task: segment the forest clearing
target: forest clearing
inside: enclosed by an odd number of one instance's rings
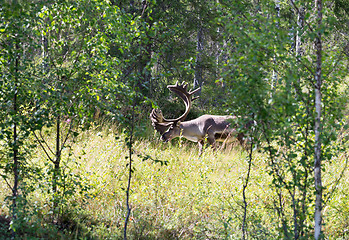
[[[243,239],[328,239],[349,240],[348,106],[349,0],[265,0],[261,1],[241,0],[132,0],[128,1],[112,0],[2,0],[0,4],[0,184],[0,239]]]

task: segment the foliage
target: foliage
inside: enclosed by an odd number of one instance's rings
[[[250,115],[257,120],[260,133],[259,140],[264,143],[263,149],[269,156],[269,172],[273,179],[272,184],[277,196],[274,200],[275,209],[279,214],[281,229],[285,238],[308,238],[313,224],[310,217],[314,210],[310,208],[315,199],[313,193],[313,180],[312,176],[314,153],[315,86],[314,78],[315,72],[315,52],[310,47],[314,41],[316,22],[310,14],[304,14],[304,25],[294,24],[289,24],[289,16],[280,16],[280,12],[290,11],[288,7],[278,6],[271,3],[253,5],[238,3],[230,7],[230,15],[218,19],[226,29],[227,37],[231,39],[228,43],[230,47],[227,51],[230,57],[226,63],[226,70],[223,78],[227,85],[227,93],[229,97],[226,101],[227,106],[234,106],[231,111],[240,115]],[[333,145],[343,124],[343,112],[346,102],[341,95],[340,86],[340,79],[344,78],[344,70],[340,65],[343,60],[341,51],[329,41],[325,41],[323,57],[323,74],[322,103],[324,116],[322,120],[322,161],[329,161],[343,150],[343,144]],[[300,18],[300,7],[306,13],[310,13],[313,5],[299,6],[292,4],[291,9]],[[328,17],[324,24],[329,28],[333,23],[333,19]],[[290,203],[293,211],[287,211],[283,208]],[[326,9],[326,14],[331,14],[331,9]]]
[[[329,223],[332,218],[344,229],[347,216],[334,208],[340,197],[347,198],[340,178],[346,179],[346,172],[336,165],[337,157],[346,152],[347,58],[347,6],[345,1],[324,2],[322,25],[318,26],[318,20],[313,12],[314,3],[310,1],[262,1],[228,0],[203,2],[194,0],[174,1],[161,0],[109,1],[86,0],[72,1],[6,1],[0,4],[0,174],[7,188],[2,195],[6,217],[4,223],[11,222],[11,237],[31,236],[42,237],[41,231],[49,231],[48,235],[60,234],[85,238],[120,238],[124,207],[125,191],[129,198],[130,237],[139,238],[286,238],[307,238],[311,234],[314,196],[313,164],[315,137],[315,85],[314,81],[316,57],[314,43],[318,32],[322,33],[322,117],[321,133],[323,169],[326,183],[324,190],[325,234],[345,238],[345,234]],[[167,91],[166,86],[177,81],[195,82],[200,79],[201,94],[187,119],[192,119],[204,113],[242,115],[241,126],[252,119],[255,124],[249,129],[238,128],[256,143],[257,149],[251,149],[247,162],[244,150],[234,150],[233,154],[213,155],[208,148],[204,157],[198,160],[192,146],[179,139],[180,150],[174,144],[166,147],[154,139],[148,117],[151,108],[159,106],[169,118],[178,116],[184,109]],[[326,182],[331,168],[342,174],[334,181]],[[118,128],[114,135],[104,129],[110,123]],[[93,155],[92,150],[106,149],[99,155]],[[97,133],[88,129],[101,123]],[[258,176],[261,167],[270,175]],[[129,167],[127,180],[125,166]],[[149,139],[155,142],[155,146],[149,143]]]
[[[246,161],[247,153],[240,148],[224,149],[214,153],[208,148],[200,159],[195,145],[184,141],[180,148],[175,144],[169,145],[147,140],[135,141],[134,148],[135,153],[142,156],[147,155],[154,159],[167,160],[167,166],[149,160],[144,161],[143,157],[134,156],[135,173],[132,179],[130,200],[132,209],[129,227],[129,238],[168,239],[182,238],[187,239],[223,238],[233,239],[240,238],[243,210],[242,186],[247,173],[248,161]],[[50,210],[46,197],[39,187],[29,196],[39,214],[33,216],[32,221],[38,223],[34,231],[26,232],[27,236],[39,238],[44,236],[48,239],[77,239],[81,238],[94,239],[122,239],[124,215],[124,190],[126,186],[127,170],[123,158],[128,154],[122,134],[115,140],[117,130],[112,126],[104,123],[102,127],[96,127],[79,135],[77,140],[72,146],[73,150],[71,157],[76,159],[68,164],[72,174],[78,176],[83,184],[74,186],[74,194],[69,197],[66,207],[58,222],[53,224],[49,219]],[[278,214],[275,210],[274,201],[277,197],[275,190],[270,187],[273,180],[266,170],[268,166],[268,155],[255,152],[253,160],[249,185],[246,192],[248,203],[248,239],[276,239],[284,237],[279,231]],[[330,238],[345,234],[335,222],[341,223],[344,228],[348,216],[347,212],[341,211],[348,203],[346,188],[348,176],[346,171],[340,185],[327,206],[325,212],[325,234]],[[340,177],[347,156],[341,154],[334,163],[326,166],[328,174],[324,176],[326,186]],[[43,151],[39,149],[33,163],[37,164],[45,160]],[[291,211],[291,205],[285,204],[285,211]],[[1,183],[1,192],[7,186]],[[67,148],[62,155],[70,154]],[[45,137],[54,139],[54,134]]]

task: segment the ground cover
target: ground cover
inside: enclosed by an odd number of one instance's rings
[[[214,152],[208,147],[202,156],[198,156],[197,145],[180,140],[165,145],[157,140],[139,139],[134,144],[133,164],[134,168],[131,184],[130,204],[132,209],[128,233],[130,239],[241,239],[244,212],[243,185],[246,181],[248,165],[248,153],[239,146],[230,147]],[[50,221],[50,195],[44,186],[50,180],[45,175],[46,160],[42,150],[37,150],[30,161],[32,165],[36,165],[42,167],[42,178],[37,179],[36,187],[28,197],[28,208],[33,213],[29,222],[34,221],[33,228],[23,234],[28,237],[54,239],[122,239],[125,216],[125,191],[127,180],[127,161],[128,149],[124,142],[124,136],[117,134],[114,128],[96,129],[80,134],[76,142],[71,144],[72,148],[65,149],[63,153],[64,164],[62,168],[66,176],[62,192],[60,218],[55,222]],[[246,190],[246,222],[248,239],[274,239],[283,238],[279,217],[275,206],[276,192],[271,185],[272,178],[268,173],[268,158],[256,149],[253,153],[251,172]],[[346,239],[349,222],[348,206],[349,200],[349,176],[347,171],[342,171],[346,163],[345,155],[335,157],[332,163],[327,163],[323,181],[328,188],[328,199],[324,210],[325,232],[329,239]],[[0,211],[2,228],[6,229],[11,220],[6,217],[8,210],[4,206]],[[292,224],[292,219],[289,199],[284,197],[284,211]],[[3,181],[0,188],[0,199],[3,203],[9,190]],[[341,181],[336,180],[341,176]],[[7,238],[9,233],[4,233]]]

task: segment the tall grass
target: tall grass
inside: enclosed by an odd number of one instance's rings
[[[198,154],[198,147],[194,144],[181,140],[166,144],[154,139],[142,139],[134,143],[134,170],[131,184],[130,201],[132,209],[128,234],[130,239],[241,239],[242,233],[243,208],[242,189],[247,174],[248,162],[248,153],[238,146],[214,152],[208,147],[200,158]],[[70,182],[67,186],[75,191],[66,197],[66,205],[62,212],[60,230],[61,234],[46,238],[57,239],[64,239],[68,236],[72,239],[122,239],[125,214],[125,192],[127,180],[127,148],[124,142],[124,136],[114,128],[105,127],[83,132],[75,143],[71,142],[72,149],[66,149],[63,154],[64,168]],[[252,169],[247,190],[247,231],[249,239],[275,239],[282,238],[278,231],[280,227],[277,214],[273,205],[275,193],[270,183],[272,179],[267,172],[268,160],[266,156],[256,150],[253,155]],[[346,156],[339,156],[326,167],[325,183],[331,184],[342,174],[343,179],[337,184],[337,191],[332,194],[324,210],[326,223],[325,230],[330,239],[346,239],[349,219],[348,206],[349,200],[348,187],[349,179],[347,171],[342,172]],[[33,207],[36,204],[41,226],[45,226],[45,215],[49,214],[48,195],[37,189],[30,198]],[[47,161],[42,151],[38,149],[31,164],[38,164],[42,167]],[[6,185],[2,184],[0,188],[1,202],[8,194]],[[7,210],[2,208],[1,215],[6,214]]]

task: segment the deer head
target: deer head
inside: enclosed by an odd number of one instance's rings
[[[188,85],[184,82],[179,85],[177,81],[175,85],[168,85],[167,88],[174,93],[183,100],[186,108],[184,113],[179,117],[175,119],[168,119],[164,118],[162,113],[160,109],[153,109],[150,115],[150,118],[152,122],[152,126],[161,134],[161,139],[166,142],[180,135],[180,130],[179,126],[181,121],[184,121],[188,114],[192,105],[192,101],[199,97],[192,98],[193,94],[200,90],[200,88],[188,92],[187,87]]]

